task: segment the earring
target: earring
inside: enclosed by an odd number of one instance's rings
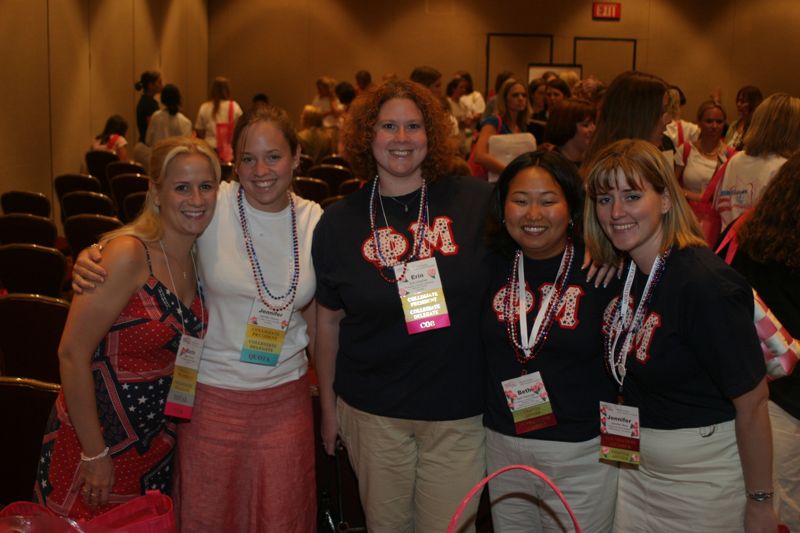
[[[570,231],[574,229],[574,223],[572,219],[570,219],[568,223],[568,228]]]

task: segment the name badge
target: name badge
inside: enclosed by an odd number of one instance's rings
[[[173,373],[171,386],[169,390],[165,407],[165,415],[190,420],[192,415],[195,397],[198,372],[203,350],[203,339],[183,334],[180,340]]]
[[[280,311],[272,309],[263,304],[260,299],[256,297],[248,318],[240,361],[248,363],[270,366],[277,366],[291,317],[293,306],[291,305]]]
[[[557,424],[549,397],[539,371],[519,377],[503,381],[502,385],[508,405],[513,417],[517,436],[522,434],[552,426]]]
[[[622,462],[638,466],[640,462],[640,436],[639,411],[637,407],[621,405],[600,401],[600,459]]]
[[[405,317],[408,334],[414,334],[451,326],[437,264],[435,257],[427,259],[406,263],[405,278],[397,283],[399,293]],[[398,281],[403,274],[403,265],[394,266],[395,274]]]

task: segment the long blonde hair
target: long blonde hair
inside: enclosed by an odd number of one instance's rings
[[[707,246],[697,220],[680,189],[672,169],[661,152],[649,142],[637,139],[625,139],[613,143],[601,149],[587,165],[588,171],[586,182],[586,201],[584,207],[584,233],[586,244],[595,260],[607,264],[616,263],[622,254],[616,250],[597,219],[596,206],[596,197],[615,187],[618,173],[622,173],[631,189],[642,190],[644,181],[648,181],[656,192],[669,197],[671,204],[670,208],[662,217],[663,234],[661,248],[662,252],[674,245],[681,249],[692,246]]]
[[[215,152],[205,141],[196,138],[178,137],[168,137],[157,142],[152,149],[150,160],[150,168],[152,175],[148,177],[158,190],[162,187],[168,164],[176,157],[183,154],[199,154],[208,158],[218,184],[221,176],[221,168]],[[120,228],[103,235],[101,241],[107,242],[117,237],[131,235],[143,241],[156,241],[162,238],[164,233],[164,226],[150,188],[148,190],[142,211],[135,220]]]

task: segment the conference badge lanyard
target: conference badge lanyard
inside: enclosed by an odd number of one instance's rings
[[[240,361],[244,362],[269,366],[277,366],[294,306],[289,306],[282,309],[271,308],[264,304],[257,296],[252,306],[247,322],[243,347],[241,351]]]
[[[634,313],[630,316],[631,291],[637,268],[635,262],[631,261],[623,291],[611,320],[610,330],[605,342],[605,362],[621,393],[627,371],[626,367],[628,355],[632,349],[636,335],[644,322],[648,307],[656,287],[665,269],[667,259],[671,251],[669,248],[666,252],[657,256],[651,269],[640,301]],[[640,462],[640,426],[639,411],[637,407],[600,401],[600,458],[638,466]],[[618,341],[623,338],[621,350],[617,350]]]
[[[181,322],[182,333],[177,351],[171,384],[168,393],[164,411],[165,415],[190,420],[192,416],[199,368],[203,350],[204,340],[187,334],[185,328],[185,322],[180,301],[178,297],[168,258],[162,241],[159,241],[166,263],[169,276],[177,302],[177,307]],[[201,324],[205,323],[204,309],[202,293],[197,275],[197,267],[194,261],[194,253],[192,257],[201,307]]]
[[[291,217],[291,230],[293,265],[289,287],[285,293],[276,295],[267,286],[249,228],[246,211],[244,205],[243,190],[240,186],[237,199],[240,223],[245,246],[258,295],[255,298],[247,319],[243,344],[240,356],[241,362],[270,366],[277,366],[291,319],[300,276],[299,251],[296,210],[294,199],[291,193],[287,193]]]
[[[539,371],[519,377],[503,381],[502,385],[506,400],[514,421],[516,434],[521,435],[533,431],[556,425],[556,420],[549,397]]]
[[[423,260],[419,260],[395,266],[394,270],[397,277],[397,285],[404,313],[408,334],[415,334],[427,331],[449,327],[450,321],[439,272],[435,256]],[[405,268],[405,276],[400,274]]]

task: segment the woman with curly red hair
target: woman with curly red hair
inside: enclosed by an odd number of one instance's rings
[[[438,100],[425,88],[409,81],[388,81],[355,101],[342,133],[355,174],[372,179],[370,184],[328,208],[316,229],[312,249],[317,278],[318,328],[315,350],[322,411],[322,435],[326,452],[333,454],[337,435],[341,435],[356,473],[369,530],[374,533],[403,531],[442,532],[462,498],[484,473],[483,388],[483,357],[479,335],[480,304],[488,276],[481,236],[484,212],[489,200],[489,185],[470,178],[447,177],[451,154],[447,140],[449,125]]]

